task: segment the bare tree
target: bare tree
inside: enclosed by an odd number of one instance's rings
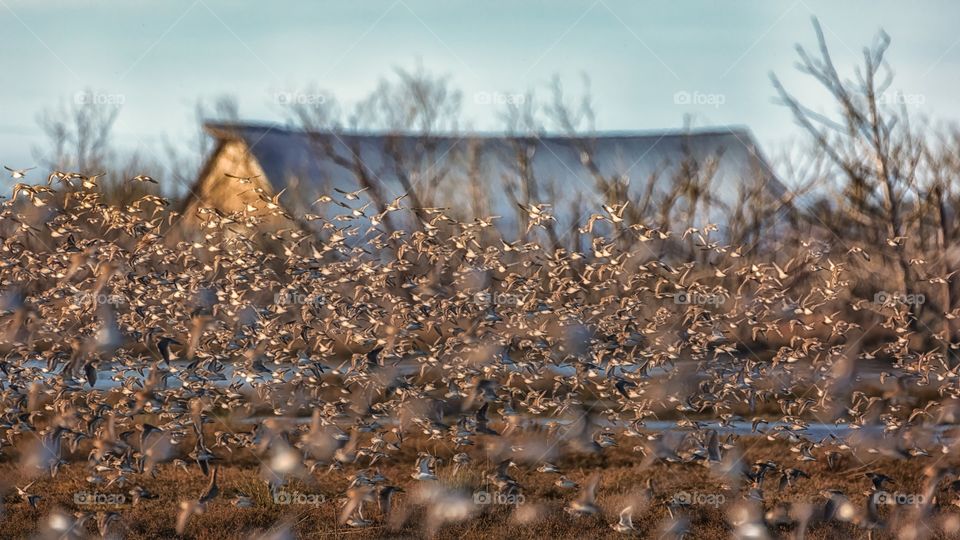
[[[922,145],[910,126],[906,111],[887,106],[883,99],[892,82],[892,73],[884,58],[890,43],[889,37],[881,32],[874,44],[863,51],[863,66],[856,71],[854,80],[844,79],[836,69],[819,23],[814,18],[813,23],[819,49],[815,55],[798,45],[799,69],[816,80],[831,96],[839,109],[837,117],[830,117],[813,111],[788,92],[774,74],[770,76],[781,101],[791,109],[798,124],[808,132],[818,147],[840,172],[845,181],[841,203],[855,225],[854,230],[834,228],[833,232],[841,237],[847,248],[864,241],[876,246],[889,246],[884,255],[898,267],[898,293],[910,297],[913,292],[909,257],[903,245],[909,225],[905,206],[909,194],[916,191],[917,174],[922,156]],[[919,317],[915,305],[911,305],[911,326]]]
[[[146,194],[156,194],[159,190],[146,183],[131,183],[128,179],[141,174],[148,173],[156,175],[165,168],[162,163],[142,151],[126,152],[118,151],[112,144],[113,128],[122,107],[116,95],[87,90],[77,94],[69,104],[61,103],[59,107],[45,109],[37,116],[37,122],[47,138],[46,146],[34,148],[34,153],[40,163],[52,171],[74,172],[86,175],[103,175],[98,184],[105,202],[116,204],[128,203]]]
[[[61,103],[57,108],[43,110],[37,117],[37,122],[48,140],[44,146],[34,148],[34,154],[39,163],[51,170],[70,170],[86,173],[103,173],[114,153],[110,143],[112,129],[120,111],[120,105],[110,100],[95,99],[103,94],[88,90],[78,94],[70,104]],[[47,148],[54,149],[50,153]]]

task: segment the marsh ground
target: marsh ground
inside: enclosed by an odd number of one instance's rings
[[[634,524],[642,537],[658,538],[672,502],[686,497],[694,503],[681,511],[690,518],[689,538],[729,538],[728,510],[744,497],[744,491],[730,485],[701,464],[649,462],[633,450],[628,439],[598,455],[567,456],[556,461],[568,478],[583,484],[597,470],[602,475],[596,501],[603,512],[595,516],[571,517],[562,508],[577,495],[577,490],[566,490],[553,485],[558,475],[535,472],[535,466],[521,465],[511,473],[523,487],[523,504],[478,505],[476,517],[463,523],[445,525],[432,532],[435,538],[622,538],[610,528],[625,505],[635,504]],[[320,467],[314,473],[283,488],[304,503],[278,504],[261,478],[257,457],[241,454],[220,464],[220,495],[209,504],[205,513],[192,517],[183,537],[202,539],[239,539],[286,523],[301,538],[344,538],[423,537],[427,535],[424,508],[415,503],[418,482],[410,478],[411,467],[381,463],[379,471],[393,483],[407,490],[396,498],[393,518],[384,523],[373,503],[366,514],[374,519],[374,525],[363,529],[344,528],[336,519],[348,484],[347,475]],[[121,518],[109,529],[120,537],[140,539],[176,537],[175,524],[179,501],[198,498],[208,481],[194,464],[186,471],[170,463],[161,465],[155,478],[134,474],[127,486],[93,486],[85,480],[90,473],[82,462],[69,463],[55,478],[39,477],[29,491],[41,497],[35,509],[20,499],[12,486],[28,484],[15,457],[9,454],[0,466],[0,473],[7,484],[4,519],[0,520],[0,538],[26,538],[42,530],[46,515],[58,508],[69,513],[115,511]],[[780,491],[775,473],[764,485],[765,511],[782,502],[824,504],[823,489],[841,489],[857,506],[864,506],[870,482],[863,473],[880,470],[897,481],[890,492],[904,495],[921,493],[925,467],[934,462],[944,464],[959,461],[953,456],[893,460],[885,458],[861,461],[851,454],[830,470],[824,460],[803,463],[787,442],[759,437],[742,437],[739,443],[746,463],[772,459],[782,467],[798,467],[812,476]],[[423,440],[417,447],[430,449],[448,460],[436,469],[441,480],[468,493],[486,489],[484,477],[495,465],[478,459],[454,475],[449,453]],[[863,529],[835,522],[811,524],[806,538],[857,538],[867,534]],[[946,537],[942,526],[960,513],[950,502],[953,494],[941,493],[943,509],[920,525],[933,537]],[[137,484],[157,496],[132,505],[128,490]],[[98,494],[103,498],[125,494],[121,504],[87,504],[83,499]],[[641,506],[636,502],[648,479],[654,479],[653,499]],[[252,508],[239,508],[230,502],[241,492],[254,500]],[[80,536],[97,536],[95,520],[88,521]],[[887,517],[906,509],[892,506],[880,510]],[[395,461],[410,464],[414,454]],[[789,528],[778,530],[789,538]],[[404,448],[401,454],[417,450]],[[532,521],[519,522],[525,516]]]

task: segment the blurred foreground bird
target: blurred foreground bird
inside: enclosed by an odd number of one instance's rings
[[[596,491],[600,481],[599,475],[594,475],[585,485],[578,496],[567,505],[564,510],[572,515],[577,516],[595,514],[599,512],[599,508],[596,504]]]
[[[20,169],[15,169],[4,165],[4,169],[10,172],[10,176],[14,179],[21,179],[25,177],[27,172],[36,168],[32,167]]]

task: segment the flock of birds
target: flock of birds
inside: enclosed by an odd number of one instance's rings
[[[850,296],[858,251],[833,253],[825,243],[811,241],[789,262],[757,262],[721,240],[712,225],[678,234],[623,222],[623,205],[612,205],[590,218],[582,252],[550,246],[541,232],[553,222],[548,205],[527,205],[528,236],[511,242],[496,233],[495,219],[456,220],[443,208],[405,208],[402,196],[372,214],[362,192],[336,191],[315,201],[319,213],[293,220],[276,197],[259,188],[244,210],[230,214],[205,207],[198,216],[181,216],[161,196],[151,195],[118,207],[102,202],[96,176],[55,171],[44,183],[28,184],[29,169],[8,169],[17,186],[0,207],[0,461],[13,462],[20,482],[6,498],[6,512],[45,509],[39,528],[54,537],[123,536],[124,511],[57,508],[31,487],[37,478],[81,467],[91,491],[123,490],[135,504],[157,497],[141,484],[172,469],[206,475],[208,487],[181,500],[170,521],[177,534],[190,534],[192,519],[212,505],[233,504],[238,512],[263,502],[222,480],[221,470],[249,455],[273,501],[322,472],[342,475],[346,489],[337,496],[339,526],[402,529],[420,507],[426,533],[496,511],[476,494],[508,504],[516,522],[609,516],[607,534],[696,536],[697,497],[678,497],[653,479],[628,490],[619,509],[604,509],[604,463],[625,452],[636,468],[665,467],[680,477],[693,466],[707,467],[731,533],[740,538],[803,537],[812,525],[846,523],[864,535],[884,530],[906,539],[960,532],[960,515],[949,510],[960,487],[957,441],[948,428],[960,419],[960,373],[946,332],[922,336],[905,305],[879,305]],[[868,489],[865,505],[851,502],[861,495],[828,488],[805,502],[778,501],[777,496],[831,480],[814,470],[857,475]],[[923,489],[910,502],[887,491],[895,479],[875,466],[880,461],[918,463]],[[648,247],[673,240],[694,242],[701,254],[696,262],[668,262]],[[777,459],[747,460],[756,440],[783,445]],[[544,480],[560,496],[538,501],[529,486]],[[263,229],[264,219],[288,217],[289,228]],[[885,337],[871,352],[862,344],[872,329]],[[639,527],[634,518],[657,508],[655,524]],[[269,532],[271,538],[293,537],[290,525]],[[383,471],[409,471],[387,479]]]

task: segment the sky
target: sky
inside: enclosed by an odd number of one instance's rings
[[[892,89],[916,115],[944,122],[960,119],[960,100],[956,100],[960,71],[960,3],[945,0],[916,3],[880,0],[688,1],[550,0],[468,2],[457,0],[254,1],[238,0],[0,0],[0,162],[17,167],[34,166],[45,140],[36,122],[40,111],[82,98],[121,105],[113,140],[120,147],[162,157],[162,141],[184,141],[197,132],[192,108],[197,101],[225,94],[235,95],[245,121],[282,121],[284,99],[326,99],[329,94],[348,107],[368,94],[395,67],[412,69],[419,63],[434,74],[446,76],[463,94],[463,115],[467,129],[490,131],[501,129],[502,104],[529,91],[546,98],[552,77],[558,76],[571,93],[579,92],[582,73],[590,77],[597,129],[616,131],[680,128],[686,115],[696,127],[747,125],[768,154],[774,154],[802,136],[787,110],[776,102],[768,74],[775,72],[789,89],[816,110],[833,110],[817,85],[795,70],[796,44],[815,46],[810,16],[818,16],[840,70],[850,75],[863,50],[883,28],[893,39],[888,58],[896,76]],[[324,90],[320,97],[297,93],[312,85]]]

